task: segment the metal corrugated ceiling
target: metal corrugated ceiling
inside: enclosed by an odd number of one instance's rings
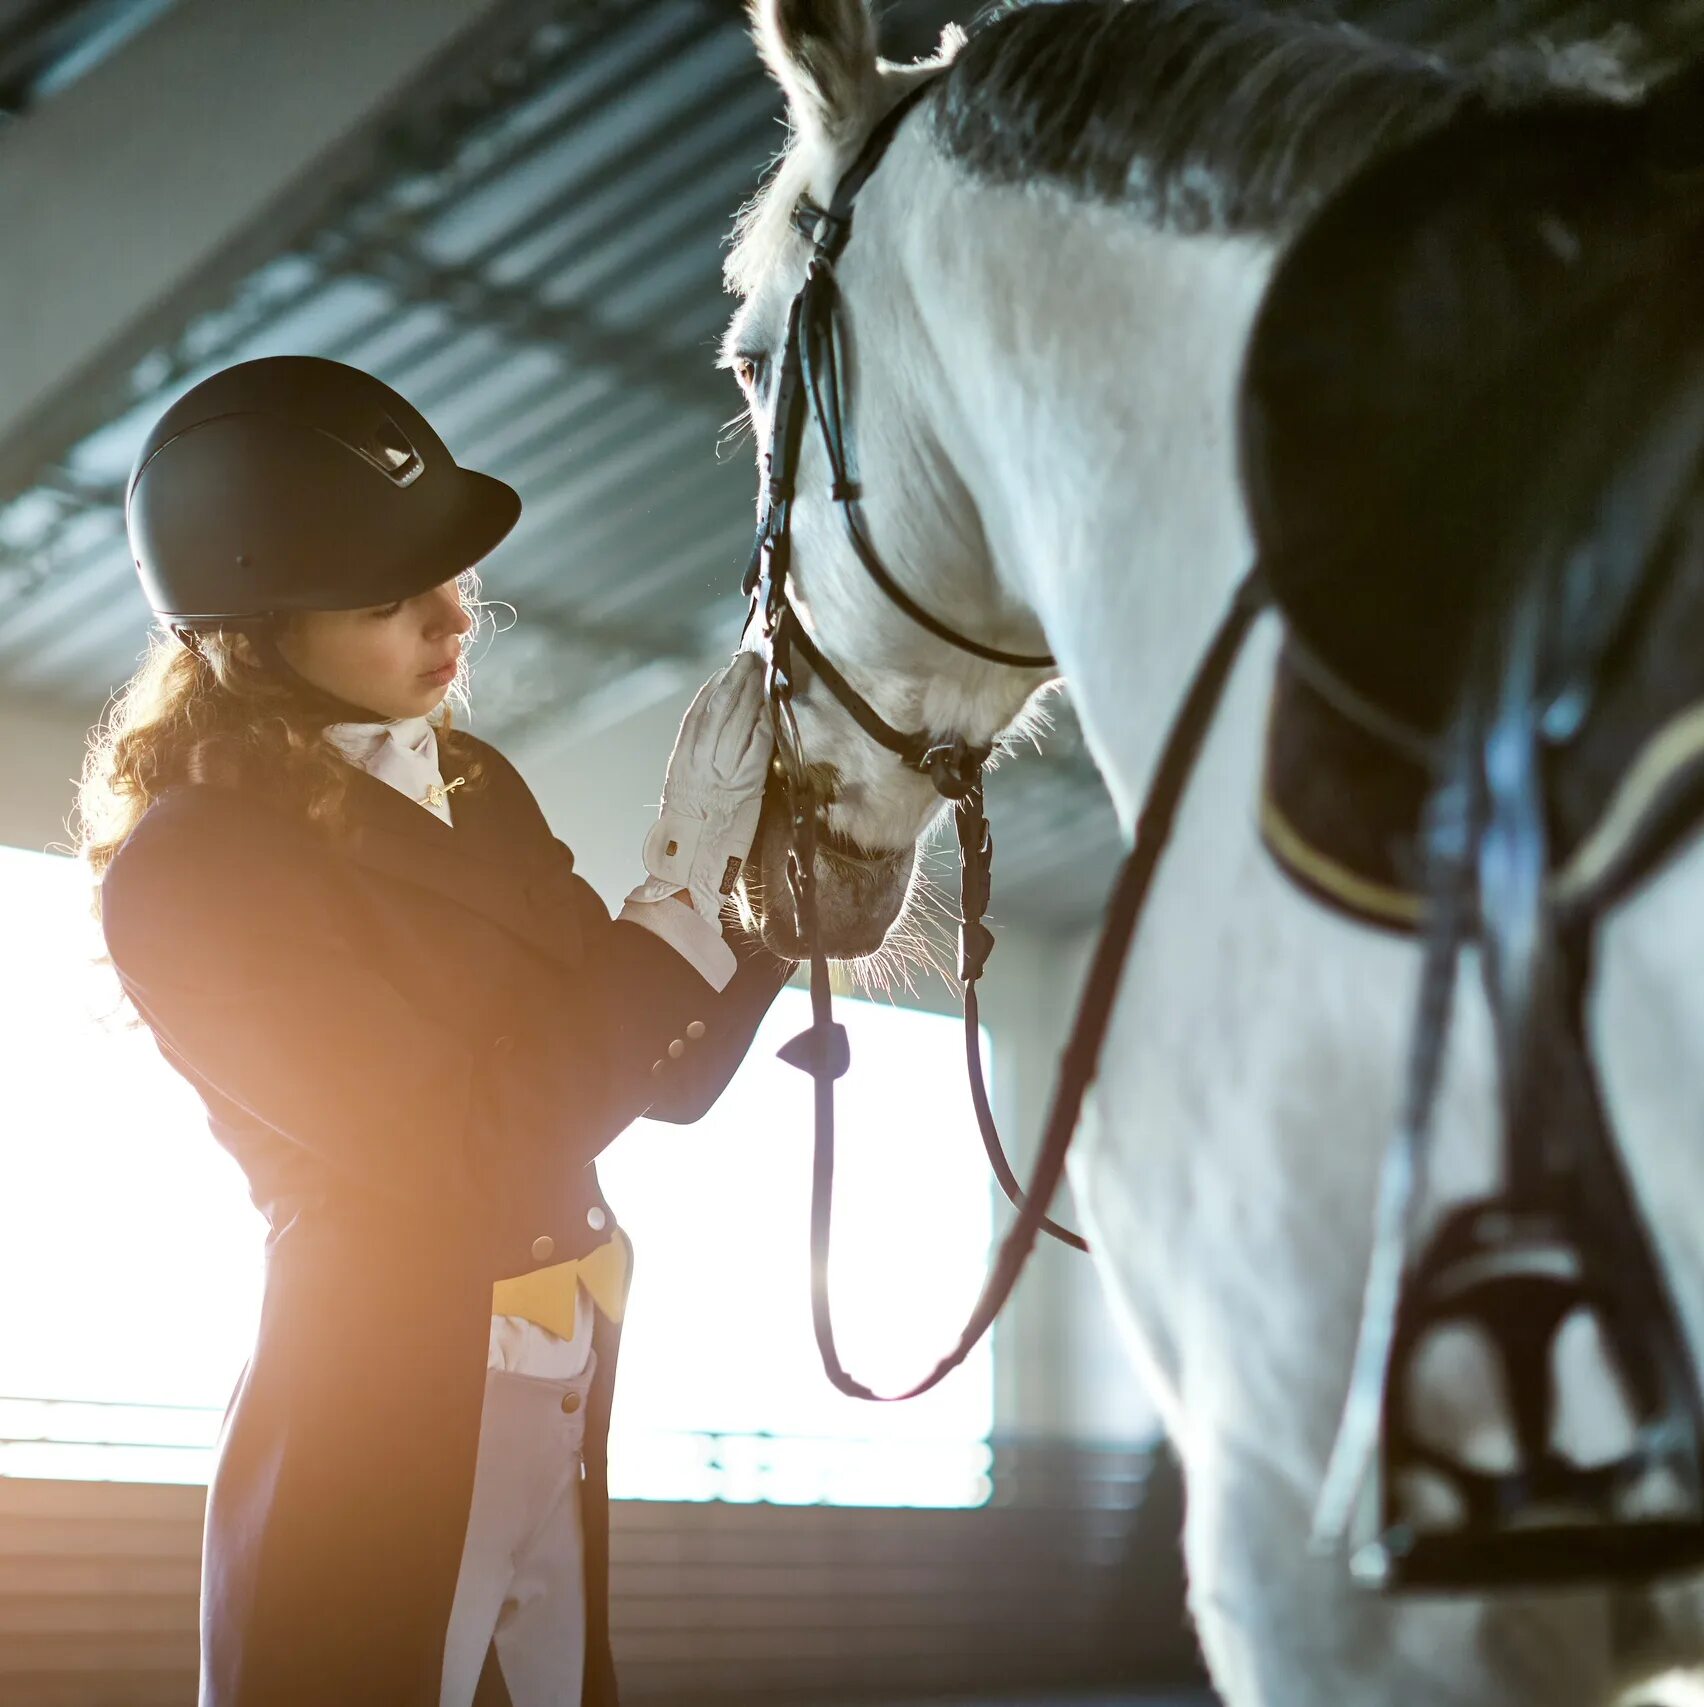
[[[517,485],[528,508],[490,577],[522,613],[478,683],[476,727],[503,745],[562,722],[588,723],[685,687],[705,656],[731,643],[740,617],[734,582],[749,532],[754,479],[748,445],[714,449],[737,396],[711,359],[728,310],[719,265],[731,218],[781,141],[780,107],[731,0],[577,0],[516,51],[510,46],[445,109],[399,115],[381,169],[307,231],[280,234],[280,250],[216,311],[187,318],[175,339],[142,362],[87,386],[86,431],[77,442],[45,448],[31,485],[0,497],[0,691],[90,716],[134,664],[148,619],[124,547],[118,497],[137,441],[170,396],[227,362],[284,350],[328,354],[375,371],[419,404],[463,459]],[[1045,758],[1009,762],[989,789],[1000,832],[1001,913],[1066,924],[1093,917],[1118,844],[1111,815],[1067,712]],[[1564,43],[1632,24],[1626,6],[1577,0],[1363,0],[1338,10],[1372,28],[1468,57],[1531,34]],[[169,2],[0,3],[0,110],[27,124],[29,108]],[[1704,0],[1653,0],[1639,9],[1634,57],[1650,64],[1704,46]],[[945,20],[975,12],[940,0],[900,0],[886,10],[883,47],[897,58],[927,51]]]
[[[0,126],[18,119],[72,83],[169,8],[175,0],[0,0]]]

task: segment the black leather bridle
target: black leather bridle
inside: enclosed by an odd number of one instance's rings
[[[804,284],[792,302],[779,361],[759,524],[743,587],[751,602],[746,626],[758,621],[767,663],[766,690],[789,825],[786,883],[811,966],[812,1025],[782,1049],[781,1057],[814,1078],[816,1130],[812,1218],[812,1325],[825,1371],[838,1390],[864,1400],[902,1400],[928,1391],[963,1360],[999,1313],[1041,1231],[1085,1252],[1087,1243],[1046,1216],[1096,1063],[1131,934],[1193,758],[1241,638],[1261,605],[1254,576],[1243,585],[1180,713],[1103,927],[1030,1188],[1023,1191],[1004,1153],[989,1105],[980,1056],[977,987],[995,940],[983,917],[990,897],[993,842],[984,807],[983,774],[992,744],[895,729],[854,689],[807,632],[787,594],[796,481],[807,416],[814,416],[829,467],[830,489],[856,556],[883,593],[920,627],[963,653],[1027,671],[1053,668],[1052,656],[997,649],[956,630],[915,601],[893,577],[871,541],[861,510],[836,263],[851,234],[853,204],[906,118],[929,89],[928,79],[913,86],[876,127],[824,208],[802,198],[793,211],[792,227],[813,246]],[[836,1350],[827,1287],[834,1162],[834,1081],[846,1071],[851,1054],[844,1027],[833,1021],[827,959],[818,923],[815,866],[823,801],[804,755],[793,706],[795,652],[864,732],[953,801],[962,875],[959,977],[964,986],[966,1060],[979,1129],[995,1176],[1018,1211],[957,1344],[926,1378],[905,1392],[880,1396],[845,1372]]]

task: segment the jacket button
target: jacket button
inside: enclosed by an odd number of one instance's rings
[[[581,1405],[581,1395],[576,1391],[570,1391],[561,1398],[560,1407],[565,1414],[573,1414],[578,1411]]]
[[[686,1037],[692,1040],[699,1040],[705,1035],[706,1029],[704,1022],[695,1019],[686,1026]]]
[[[511,1053],[514,1047],[514,1039],[506,1034],[496,1038],[493,1042],[492,1047],[494,1051],[503,1054]]]
[[[675,1039],[668,1044],[667,1054],[672,1059],[679,1059],[685,1054],[685,1043],[680,1039]]]
[[[664,1072],[667,1064],[665,1060],[660,1059],[653,1063],[652,1071],[654,1075],[661,1076]]]
[[[548,1235],[541,1235],[531,1244],[531,1253],[534,1259],[543,1262],[553,1255],[555,1247],[553,1238]]]
[[[586,1220],[590,1229],[594,1231],[601,1231],[605,1227],[607,1218],[603,1209],[594,1205],[587,1211]]]

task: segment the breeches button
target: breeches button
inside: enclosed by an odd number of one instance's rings
[[[560,1403],[561,1411],[567,1414],[572,1414],[578,1411],[581,1405],[581,1395],[575,1391],[570,1391],[563,1396]]]

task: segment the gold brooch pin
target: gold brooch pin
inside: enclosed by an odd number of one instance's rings
[[[466,779],[459,776],[446,784],[430,784],[427,793],[418,803],[435,809],[444,805],[450,793],[457,788],[464,785]]]

